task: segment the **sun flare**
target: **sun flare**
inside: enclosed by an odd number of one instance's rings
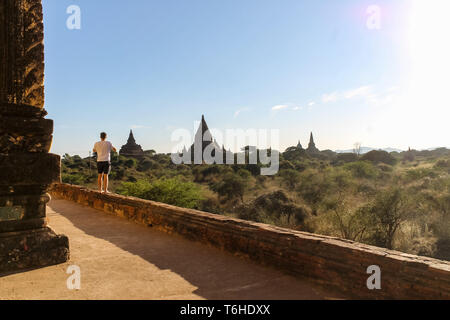
[[[407,27],[408,54],[407,58],[410,62],[410,70],[405,87],[389,114],[390,127],[396,128],[396,136],[402,139],[414,141],[415,147],[425,147],[429,142],[429,136],[440,137],[449,136],[448,123],[450,116],[450,94],[448,89],[450,70],[450,43],[449,39],[450,27],[450,20],[448,16],[450,9],[450,0],[413,0],[411,8],[409,23]],[[429,135],[424,135],[425,131]]]
[[[423,112],[424,107],[437,111],[444,112],[448,115],[448,109],[450,101],[448,93],[448,85],[450,70],[450,43],[449,39],[450,27],[450,19],[447,18],[450,11],[450,1],[446,0],[414,0],[411,17],[410,38],[410,47],[412,67],[410,94],[414,104],[419,106]]]

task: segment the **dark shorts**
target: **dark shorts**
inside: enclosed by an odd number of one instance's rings
[[[101,174],[110,174],[111,167],[110,162],[106,161],[104,162],[97,162],[98,173]]]

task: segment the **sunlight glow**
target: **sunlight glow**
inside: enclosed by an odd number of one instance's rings
[[[443,118],[449,118],[450,97],[450,93],[448,89],[450,70],[450,43],[449,39],[450,27],[450,1],[446,0],[414,0],[411,18],[410,41],[410,49],[413,67],[409,92],[410,107],[415,108],[419,115],[426,113],[435,115],[431,119],[438,121]]]
[[[397,98],[395,103],[385,116],[386,126],[396,129],[394,138],[404,141],[409,141],[412,147],[437,147],[434,143],[442,144],[442,140],[446,141],[445,137],[449,137],[450,99],[449,81],[450,71],[450,43],[449,39],[450,27],[450,20],[448,16],[450,12],[450,0],[413,0],[407,34],[408,48],[409,55],[404,58],[410,59],[411,67],[406,86],[402,92]]]

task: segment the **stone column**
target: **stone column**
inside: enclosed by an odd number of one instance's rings
[[[41,0],[0,0],[0,7],[0,273],[50,265],[65,262],[69,257],[68,237],[56,235],[47,225],[46,214],[46,204],[49,200],[47,190],[52,183],[60,181],[60,157],[49,153],[52,141],[53,121],[44,118],[47,114],[44,108],[44,78],[43,17]]]

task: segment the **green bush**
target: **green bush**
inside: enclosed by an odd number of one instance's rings
[[[370,222],[368,226],[372,229],[372,236],[371,243],[381,247],[393,249],[393,244],[394,238],[402,223],[411,218],[414,212],[406,195],[401,189],[395,187],[386,190],[379,193],[372,202],[365,206],[362,210],[370,216]]]
[[[377,165],[378,169],[382,171],[383,172],[390,173],[388,172],[393,172],[393,167],[389,165],[382,163]]]
[[[420,168],[416,169],[413,169],[409,170],[406,172],[406,176],[409,181],[416,181],[427,177],[431,178],[435,178],[439,176],[438,175],[433,169],[429,168]]]
[[[252,176],[251,172],[245,169],[239,169],[236,173],[242,178],[246,180],[250,178]]]
[[[446,160],[440,159],[442,160],[437,161],[434,167],[438,169],[445,169],[450,170],[450,160]]]
[[[192,182],[184,182],[177,178],[172,178],[170,179],[159,179],[152,182],[144,180],[140,180],[136,182],[126,182],[122,183],[121,187],[117,190],[119,194],[138,197],[144,199],[151,200],[177,206],[187,208],[198,208],[199,203],[203,199],[200,188]]]
[[[237,208],[238,216],[240,219],[249,220],[257,222],[269,223],[287,227],[298,227],[303,225],[305,221],[310,215],[310,210],[306,207],[296,204],[294,200],[289,197],[284,191],[278,189],[278,191],[267,193],[260,196],[251,202],[244,204]]]
[[[85,178],[83,175],[79,174],[62,174],[62,182],[64,183],[76,185],[83,185],[85,182]]]
[[[309,157],[305,150],[301,150],[296,148],[289,148],[282,154],[283,158],[290,161],[296,160],[300,160],[304,158],[309,158]]]
[[[340,163],[347,163],[354,162],[358,161],[358,155],[354,153],[339,153],[341,154],[337,154],[335,161],[335,162]]]
[[[247,181],[240,176],[233,173],[229,173],[224,176],[222,180],[216,183],[212,186],[212,190],[218,193],[219,197],[224,197],[228,200],[239,198],[243,202],[243,198],[247,185]]]
[[[377,171],[376,169],[370,162],[366,161],[357,161],[359,162],[354,162],[345,164],[343,167],[351,172],[355,178],[363,178],[372,179],[376,177],[377,175]]]
[[[219,176],[223,172],[223,168],[221,167],[227,167],[229,166],[211,165],[197,165],[193,167],[192,172],[194,176],[194,182],[198,182],[200,183],[205,182],[209,182],[215,178],[213,177]]]
[[[139,180],[136,182],[123,182],[119,188],[118,186],[117,193],[119,194],[127,196],[132,196],[145,199],[145,193],[151,188],[151,184],[149,181],[145,180]]]
[[[126,160],[124,164],[127,168],[133,168],[137,166],[137,160],[133,158],[130,158]]]
[[[282,177],[284,183],[290,188],[295,188],[300,182],[300,174],[298,171],[291,169],[286,169],[288,170],[283,170],[280,172],[280,176]]]
[[[299,194],[308,204],[312,206],[314,213],[316,208],[320,205],[320,202],[324,200],[328,193],[334,189],[337,193],[337,191],[334,183],[333,185],[332,179],[329,175],[329,170],[323,172],[319,172],[318,170],[306,169],[300,176],[300,182],[296,190]]]
[[[371,222],[367,213],[359,208],[354,208],[346,199],[336,196],[328,198],[324,201],[324,207],[326,210],[326,214],[324,214],[311,220],[310,223],[316,224],[316,227],[322,228],[325,226],[328,230],[329,234],[338,236],[342,238],[354,241],[362,241],[366,238],[366,233]],[[317,223],[323,224],[318,226]]]
[[[334,187],[334,193],[341,192],[353,186],[354,184],[354,180],[353,180],[351,175],[348,171],[340,169],[335,169],[333,170],[328,170],[327,173],[328,182],[324,182]]]
[[[125,169],[123,168],[115,168],[115,169],[111,171],[110,178],[110,179],[115,180],[122,180],[124,178],[125,174]]]
[[[385,151],[379,150],[373,150],[363,155],[361,158],[364,161],[369,161],[375,164],[382,163],[384,163],[390,165],[394,165],[396,162],[396,160],[392,155]]]
[[[150,159],[146,159],[139,163],[137,170],[141,172],[145,172],[152,169],[155,170],[159,169],[160,166],[159,165],[156,161]]]
[[[295,170],[295,166],[289,161],[287,160],[283,160],[281,161],[279,166],[280,170]]]
[[[151,187],[144,195],[145,199],[157,201],[181,207],[190,208],[198,208],[199,202],[203,199],[200,188],[192,182],[184,182],[177,178],[172,178],[170,179],[162,179],[154,181],[151,185]]]

